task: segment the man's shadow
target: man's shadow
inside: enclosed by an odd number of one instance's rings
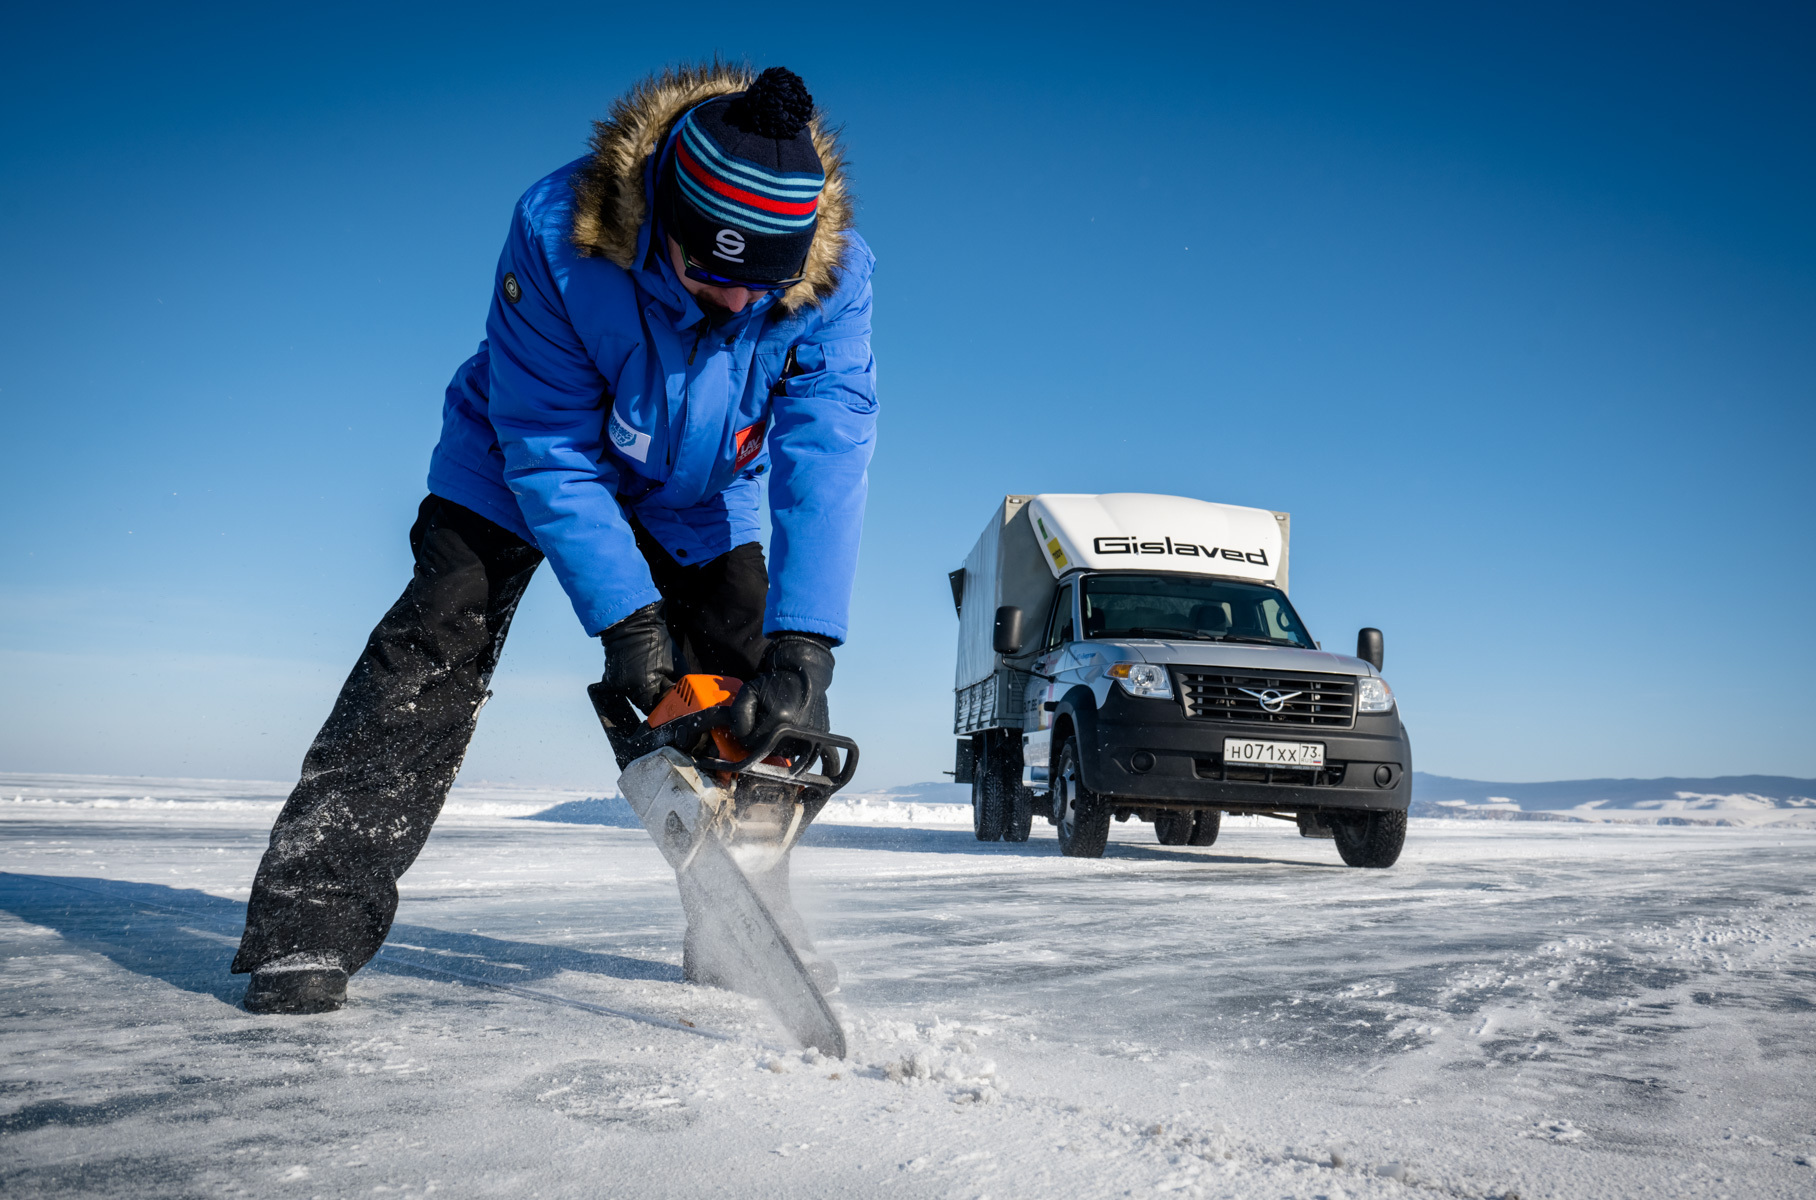
[[[0,908],[31,924],[52,929],[74,948],[102,955],[129,972],[157,979],[186,991],[238,1004],[246,979],[228,973],[245,921],[246,904],[194,890],[102,878],[0,873]],[[386,974],[447,979],[450,972],[458,982],[530,985],[564,970],[629,980],[679,982],[681,975],[677,966],[632,957],[399,924],[394,925],[385,950],[364,970]]]

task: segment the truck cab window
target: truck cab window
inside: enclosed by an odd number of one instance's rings
[[[1069,584],[1059,590],[1049,621],[1044,650],[1051,651],[1075,639],[1072,599],[1073,587]]]
[[[1267,628],[1267,635],[1273,640],[1292,641],[1297,629],[1296,621],[1291,611],[1272,599],[1267,599],[1259,606]]]
[[[1283,592],[1269,585],[1199,576],[1118,574],[1086,575],[1081,585],[1085,635],[1094,638],[1143,638],[1249,642],[1310,648],[1314,644]]]

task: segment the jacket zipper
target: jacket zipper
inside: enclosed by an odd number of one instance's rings
[[[705,317],[696,326],[696,336],[685,363],[690,367],[694,364],[698,349],[709,323]],[[675,438],[671,436],[665,454],[667,464],[672,470]],[[683,404],[682,408],[683,418],[683,428],[685,428],[685,415],[690,384],[684,381]]]

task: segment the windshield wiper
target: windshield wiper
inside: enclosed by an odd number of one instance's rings
[[[1133,627],[1121,630],[1109,630],[1092,636],[1100,638],[1108,638],[1129,636],[1214,641],[1219,642],[1305,648],[1302,644],[1292,640],[1228,634],[1215,634],[1202,631],[1191,631],[1170,627]]]
[[[1305,648],[1299,643],[1290,639],[1267,638],[1225,634],[1227,635],[1205,635],[1214,640],[1226,642],[1247,644],[1288,646],[1296,648]]]

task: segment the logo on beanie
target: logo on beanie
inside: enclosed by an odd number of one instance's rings
[[[721,228],[716,236],[717,249],[714,256],[739,264],[744,261],[742,256],[746,248],[744,236],[735,229]]]

